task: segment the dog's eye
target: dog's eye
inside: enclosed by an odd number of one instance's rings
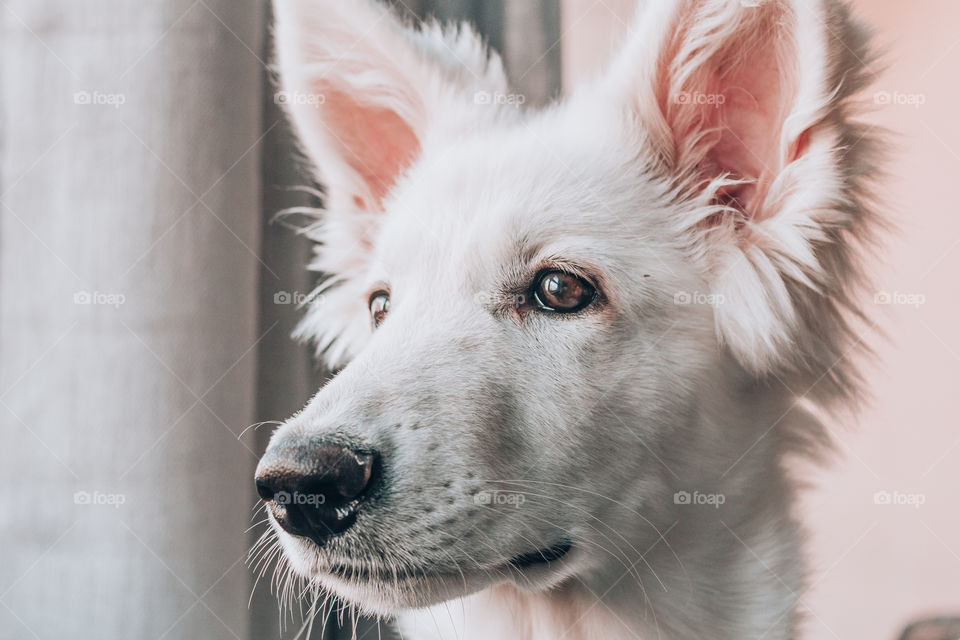
[[[589,305],[596,298],[596,290],[590,283],[579,277],[562,271],[552,270],[541,274],[537,279],[533,288],[533,297],[538,307],[543,310],[564,313],[570,313],[578,311]]]
[[[383,321],[389,311],[390,305],[390,298],[388,293],[383,291],[377,291],[370,296],[369,305],[372,325],[375,330]]]

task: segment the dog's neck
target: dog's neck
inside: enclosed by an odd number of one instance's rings
[[[795,490],[782,468],[783,457],[793,445],[791,434],[810,429],[811,418],[797,407],[785,412],[790,398],[773,396],[767,391],[748,390],[740,392],[723,391],[741,409],[718,412],[729,424],[708,424],[717,418],[698,416],[697,440],[689,443],[689,455],[675,465],[670,485],[726,496],[722,509],[707,505],[679,505],[663,512],[637,504],[636,509],[655,519],[662,538],[651,540],[649,529],[629,541],[630,548],[639,550],[589,574],[575,576],[548,592],[530,593],[502,584],[458,600],[401,615],[401,627],[407,640],[510,638],[514,640],[575,640],[631,638],[740,640],[750,637],[785,640],[795,637],[797,601],[802,591],[801,530],[790,514]]]
[[[459,600],[422,610],[408,612],[401,616],[400,623],[404,638],[419,640],[437,640],[451,638],[466,640],[509,638],[513,640],[578,640],[588,638],[606,638],[631,637],[624,625],[617,622],[616,614],[587,591],[570,584],[545,593],[527,593],[508,585],[493,587]],[[625,624],[633,624],[632,619]]]
[[[641,580],[627,570],[614,586],[590,585],[574,579],[548,592],[528,593],[509,585],[499,585],[461,599],[420,610],[405,612],[399,620],[402,637],[408,640],[488,640],[506,638],[513,640],[610,640],[625,639],[687,640],[691,638],[710,638],[716,640],[739,640],[750,637],[789,640],[794,637],[794,616],[795,596],[800,590],[793,563],[796,550],[791,541],[773,539],[760,552],[770,555],[743,562],[752,553],[728,532],[717,532],[712,547],[695,561],[685,562],[681,570],[657,571],[659,581],[638,562]],[[757,570],[758,563],[768,564],[770,571]],[[793,556],[784,567],[784,552]]]

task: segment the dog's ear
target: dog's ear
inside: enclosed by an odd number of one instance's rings
[[[419,29],[407,28],[387,6],[368,0],[279,0],[275,2],[277,59],[281,88],[277,101],[285,104],[305,150],[328,191],[328,210],[377,211],[389,190],[420,153],[427,133],[443,126],[451,102],[482,89],[502,90],[506,83],[498,57],[490,58],[479,40],[466,26],[445,31],[432,24]]]
[[[312,268],[332,276],[324,292],[324,314],[320,314],[316,305],[310,307],[298,333],[315,341],[322,352],[336,339],[337,347],[326,352],[333,365],[345,361],[366,333],[364,292],[357,289],[386,197],[430,141],[474,127],[482,127],[487,118],[500,117],[498,110],[475,99],[477,92],[507,92],[507,82],[498,56],[490,55],[478,37],[465,25],[443,28],[433,23],[408,28],[387,6],[370,0],[278,0],[274,3],[276,59],[280,85],[276,100],[286,108],[303,150],[325,191],[323,217],[308,233],[320,245]]]
[[[603,80],[619,101],[627,103],[642,127],[643,144],[682,202],[678,222],[690,239],[692,255],[703,263],[718,304],[715,311],[719,335],[745,365],[756,373],[779,373],[786,369],[806,371],[808,379],[845,376],[843,369],[831,369],[844,355],[851,287],[858,274],[853,245],[869,218],[860,194],[874,148],[864,130],[849,120],[848,98],[863,85],[866,36],[850,20],[844,8],[832,0],[651,0],[639,15],[624,48]]]

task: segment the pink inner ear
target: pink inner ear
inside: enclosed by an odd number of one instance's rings
[[[420,149],[420,143],[412,127],[393,110],[376,105],[364,104],[343,91],[326,91],[324,106],[327,125],[343,159],[365,184],[374,202],[366,203],[362,195],[354,194],[354,202],[361,208],[367,210],[380,210],[383,199],[402,173],[411,165]]]
[[[761,7],[745,7],[739,21],[727,32],[696,36],[715,40],[696,43],[684,42],[694,32],[692,18],[688,16],[673,45],[673,54],[662,61],[660,87],[668,89],[661,99],[670,129],[673,133],[678,169],[685,171],[695,168],[706,181],[726,173],[750,183],[727,188],[717,196],[726,203],[739,209],[755,221],[770,214],[761,209],[767,188],[789,158],[780,148],[783,125],[797,95],[796,71],[791,66],[795,59],[792,42],[784,36],[783,12],[772,3]],[[793,144],[793,153],[802,152],[802,144]],[[703,48],[715,49],[703,60]],[[683,78],[679,86],[675,78]]]

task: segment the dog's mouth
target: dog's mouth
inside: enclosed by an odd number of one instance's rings
[[[496,584],[512,584],[522,589],[536,591],[550,588],[566,579],[579,561],[568,556],[576,555],[577,545],[568,538],[563,538],[550,546],[516,555],[506,559],[491,559],[487,562],[442,562],[411,565],[387,553],[354,555],[348,552],[343,555],[320,552],[314,558],[309,578],[343,599],[366,610],[391,616],[404,609],[425,607],[473,593]]]
[[[517,569],[524,569],[540,565],[548,565],[552,562],[558,561],[568,553],[572,548],[572,541],[568,539],[564,539],[550,547],[522,554],[515,556],[509,561],[509,565]]]

